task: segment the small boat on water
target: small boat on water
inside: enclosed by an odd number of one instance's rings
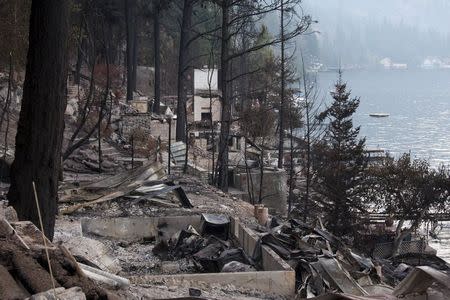
[[[387,113],[372,113],[368,115],[371,117],[381,118],[384,117],[389,117],[389,114]]]

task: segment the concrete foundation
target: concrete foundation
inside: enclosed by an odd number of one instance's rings
[[[295,295],[295,271],[282,259],[273,251],[266,246],[262,246],[262,259],[261,264],[264,271],[254,272],[228,273],[189,274],[175,275],[134,276],[130,278],[131,282],[137,284],[143,284],[164,281],[175,285],[184,282],[192,282],[194,286],[196,282],[213,283],[219,283],[225,285],[229,284],[239,287],[254,289],[269,293],[290,297]],[[133,218],[101,219],[82,219],[82,228],[83,234],[89,233],[110,238],[114,238],[124,240],[137,240],[148,238],[168,238],[181,229],[183,229],[190,225],[199,230],[201,225],[200,216],[180,216],[175,217]],[[233,238],[238,241],[241,246],[248,255],[252,256],[257,245],[258,237],[251,229],[244,227],[237,219],[233,218],[231,220],[230,232]],[[158,232],[163,235],[158,237]]]
[[[210,284],[233,285],[237,287],[241,287],[258,290],[270,294],[279,295],[292,298],[295,294],[295,272],[277,271],[263,271],[259,272],[222,273],[193,274],[146,276],[135,276],[130,279],[131,282],[135,284],[149,284],[153,282],[164,282],[168,285],[179,285],[183,283],[188,283],[194,286],[199,282]]]
[[[185,229],[191,224],[196,230],[200,230],[201,217],[197,214],[192,216],[185,216],[181,217],[177,216],[173,217],[141,217],[125,218],[103,219],[91,219],[85,218],[81,220],[82,231],[83,235],[90,234],[107,238],[128,241],[137,241],[145,239],[154,239],[158,240],[163,239],[168,239],[181,229]]]

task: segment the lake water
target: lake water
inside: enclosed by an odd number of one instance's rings
[[[440,231],[438,235],[438,239],[434,239],[429,241],[429,245],[434,248],[438,251],[437,255],[446,261],[446,262],[450,263],[450,222],[443,222],[442,226],[442,230]]]
[[[361,135],[366,137],[366,144],[368,148],[376,148],[383,149],[396,156],[409,150],[414,157],[427,159],[433,167],[443,164],[450,165],[450,70],[380,70],[376,71],[345,71],[343,77],[353,95],[361,98],[360,106],[354,117],[354,123],[361,126]],[[429,241],[431,246],[438,250],[438,255],[450,263],[450,222],[444,222],[442,231],[438,234],[439,239]],[[317,73],[317,80],[321,93],[330,99],[329,93],[337,79],[337,73]],[[374,118],[369,116],[370,113],[387,113],[391,115],[386,118]]]
[[[357,96],[361,98],[360,106],[354,117],[355,124],[361,126],[361,135],[367,138],[366,143],[368,148],[383,149],[395,155],[410,151],[414,157],[428,159],[433,167],[442,164],[450,164],[450,70],[374,70],[370,71],[344,71],[343,78],[352,92],[352,96]],[[317,73],[318,84],[323,96],[327,93],[329,98],[329,93],[337,79],[337,74],[332,72]],[[387,113],[391,115],[386,118],[374,118],[369,116],[370,113]]]

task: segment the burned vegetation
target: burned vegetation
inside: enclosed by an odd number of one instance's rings
[[[368,299],[447,299],[450,292],[449,257],[439,257],[430,242],[447,230],[450,178],[447,167],[431,168],[428,162],[408,154],[391,156],[383,151],[369,149],[353,119],[362,99],[353,95],[341,71],[327,100],[323,100],[302,47],[305,37],[315,34],[315,19],[306,12],[301,0],[246,1],[218,0],[101,0],[6,0],[0,6],[0,102],[0,299]]]

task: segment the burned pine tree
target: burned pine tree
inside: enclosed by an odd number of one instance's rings
[[[162,52],[164,52],[163,47],[165,40],[161,38],[162,27],[167,24],[163,24],[164,19],[162,19],[164,11],[170,7],[172,0],[161,1],[163,0],[142,1],[132,0],[136,1],[134,15],[126,19],[127,26],[133,28],[133,36],[132,49],[133,53],[131,56],[133,63],[131,67],[133,70],[133,74],[131,76],[133,91],[136,91],[136,83],[138,56],[139,50],[148,51],[152,53],[152,58],[154,66],[154,101],[152,105],[152,112],[159,114],[160,113],[161,95],[161,81],[163,73],[162,60],[163,57]],[[151,47],[147,48],[145,45],[138,49],[137,40],[138,42],[138,32],[142,31],[141,27],[145,28],[147,20],[152,26],[152,40]],[[129,19],[134,17],[134,22]],[[142,18],[142,22],[138,21]],[[132,22],[129,25],[128,22]]]
[[[137,71],[138,39],[138,29],[137,25],[138,23],[137,0],[124,0],[125,19],[126,41],[126,63],[127,93],[127,101],[133,101],[133,94],[136,90]]]
[[[319,119],[328,123],[323,137],[314,147],[314,167],[317,177],[316,191],[322,196],[321,201],[325,213],[327,228],[337,235],[343,235],[353,233],[357,225],[357,212],[362,209],[362,196],[364,189],[364,174],[367,164],[364,154],[365,140],[358,137],[360,128],[354,127],[352,117],[360,103],[360,98],[351,98],[346,85],[343,81],[341,72],[335,85],[335,89],[331,94],[333,101],[327,109],[319,115]]]
[[[268,46],[275,45],[293,38],[305,32],[311,23],[311,18],[302,14],[298,20],[292,23],[288,32],[283,32],[283,36],[279,35],[264,43],[251,46],[246,49],[233,49],[233,40],[241,31],[244,23],[249,21],[256,22],[268,14],[277,11],[282,8],[280,1],[245,1],[215,0],[221,9],[222,20],[220,40],[221,44],[220,65],[221,67],[220,72],[222,95],[222,110],[217,168],[218,172],[218,176],[216,184],[224,191],[228,191],[228,141],[232,119],[232,110],[233,94],[231,86],[233,81],[245,75],[241,74],[236,75],[232,74],[231,64],[235,59]],[[286,0],[282,3],[288,8],[290,3],[292,10],[299,1],[293,0]]]
[[[279,136],[278,145],[278,161],[277,165],[279,169],[282,169],[284,164],[284,149],[285,129],[289,126],[284,119],[288,118],[289,112],[285,112],[288,108],[287,90],[289,87],[289,80],[291,75],[287,66],[291,57],[288,57],[288,43],[292,41],[293,38],[306,31],[312,22],[310,17],[305,18],[303,17],[299,17],[297,11],[301,3],[301,0],[280,0],[280,5],[279,9],[280,15],[280,89],[279,94],[280,98],[279,103],[279,108],[278,131]],[[298,28],[302,29],[292,36],[291,28]]]
[[[161,89],[161,49],[160,26],[160,15],[162,8],[162,4],[160,0],[153,0],[153,28],[154,28],[153,32],[154,38],[154,60],[155,74],[154,93],[155,99],[153,105],[153,112],[159,115],[160,111]]]
[[[182,20],[180,32],[180,38],[177,83],[177,94],[178,98],[177,105],[177,109],[176,140],[187,143],[186,128],[187,123],[186,108],[187,94],[186,79],[186,75],[188,67],[187,60],[188,60],[190,32],[192,24],[192,16],[194,5],[197,0],[183,0]]]
[[[281,0],[280,15],[280,23],[281,45],[281,54],[280,52],[281,58],[280,62],[281,66],[280,69],[281,73],[280,76],[281,81],[280,94],[279,117],[279,124],[278,128],[279,132],[278,157],[278,168],[281,169],[283,168],[284,144],[284,121],[285,99],[285,62],[285,36],[284,38],[285,30],[285,23],[284,19],[285,15],[285,7],[284,0]]]
[[[301,203],[298,203],[297,207],[303,216],[304,223],[310,215],[311,194],[312,194],[315,173],[313,167],[313,162],[314,156],[312,152],[313,151],[313,147],[319,140],[323,132],[323,127],[322,120],[317,118],[320,112],[322,103],[319,100],[319,96],[316,82],[307,73],[304,60],[303,52],[301,49],[300,54],[302,69],[302,76],[300,82],[300,89],[303,102],[301,105],[302,106],[304,139],[303,156],[301,170],[305,178],[305,183],[304,192],[301,198]]]
[[[64,113],[66,105],[65,93],[68,56],[67,43],[69,24],[69,0],[51,0],[45,1],[33,0],[31,10],[29,37],[29,45],[22,103],[16,138],[16,146],[15,159],[11,168],[11,184],[8,196],[10,203],[16,210],[20,219],[29,220],[39,225],[37,210],[33,193],[32,182],[36,183],[46,237],[53,238],[55,219],[57,213],[58,191],[58,177],[61,166],[61,153],[64,125]]]
[[[127,79],[127,101],[133,100],[133,93],[135,90],[135,83],[133,80],[137,77],[134,74],[134,57],[136,45],[135,44],[136,38],[134,37],[137,33],[135,26],[136,12],[136,0],[124,0],[125,17],[126,33],[126,67],[127,71],[126,75]]]
[[[214,16],[210,16],[211,12],[209,9],[211,6],[205,5],[201,0],[183,0],[181,19],[181,27],[179,33],[178,67],[177,74],[177,98],[178,98],[176,111],[177,116],[176,135],[176,140],[187,143],[187,114],[186,110],[187,96],[189,88],[189,72],[197,60],[204,57],[209,56],[209,51],[203,51],[197,43],[204,41],[209,44],[209,36],[220,29],[214,22]],[[193,55],[192,48],[199,52]]]

